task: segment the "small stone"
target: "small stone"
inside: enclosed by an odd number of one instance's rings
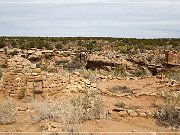
[[[17,107],[18,111],[26,111],[28,109],[25,107],[18,107],[18,109]]]
[[[78,72],[74,72],[72,73],[78,76],[80,76],[80,73]]]
[[[140,112],[139,115],[141,117],[146,117],[147,116],[146,113],[142,112]]]
[[[63,89],[62,91],[64,94],[67,90],[68,89]]]
[[[32,69],[36,68],[36,64],[32,64],[30,65]]]
[[[41,73],[41,69],[40,68],[36,68],[32,70],[33,72],[37,73]]]
[[[150,110],[146,110],[145,112],[148,116],[152,116],[153,114]]]
[[[70,89],[70,92],[73,93],[78,93],[78,90],[76,89]]]
[[[130,115],[128,116],[135,117],[139,115],[134,111],[136,110],[127,110],[127,113]]]
[[[82,80],[85,82],[83,83],[90,84],[92,83],[87,79]]]
[[[32,73],[32,75],[37,76],[39,74],[37,73]]]
[[[130,96],[125,96],[130,99],[133,97],[129,95]]]
[[[124,117],[128,115],[126,111],[125,110],[123,111],[118,112],[118,114],[122,117]]]
[[[97,84],[95,83],[91,83],[91,86],[95,88],[97,87]]]
[[[150,96],[154,96],[158,95],[154,92],[153,92],[148,95]]]

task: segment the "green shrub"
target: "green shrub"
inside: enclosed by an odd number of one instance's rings
[[[4,42],[0,40],[0,48],[4,48],[5,47],[5,43]]]
[[[155,117],[158,121],[159,122],[164,125],[167,126],[171,125],[172,126],[180,126],[180,93],[178,92],[166,92],[163,97],[164,98],[162,98],[165,104],[165,105],[157,109],[156,114],[155,112]]]
[[[68,60],[59,60],[54,63],[57,65],[65,65],[70,61]]]
[[[170,79],[177,80],[175,81],[180,81],[180,68],[176,68],[178,69],[173,69],[169,70],[163,74],[167,75],[165,76],[168,77]]]
[[[97,43],[96,41],[90,41],[92,42],[85,43],[83,46],[87,48],[87,50],[91,53],[97,49],[98,48]]]
[[[143,70],[139,69],[140,70],[136,70],[133,74],[133,76],[138,77],[140,77],[145,76],[145,72]]]
[[[14,50],[14,51],[9,54],[9,55],[14,56],[18,54],[18,51]]]
[[[119,76],[123,77],[126,76],[125,70],[125,66],[122,66],[120,67],[116,69],[115,68],[114,74],[115,76]]]
[[[17,42],[16,41],[12,41],[11,45],[13,48],[17,47]]]
[[[55,48],[59,50],[60,50],[64,47],[63,46],[62,44],[59,44],[55,45]]]

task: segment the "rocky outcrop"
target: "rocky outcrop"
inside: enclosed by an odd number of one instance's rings
[[[129,69],[133,69],[133,64],[125,59],[125,56],[121,55],[118,54],[118,53],[111,51],[113,52],[105,51],[103,52],[98,52],[91,54],[85,54],[81,55],[81,59],[83,59],[83,63],[84,62],[87,69],[101,69],[109,71],[116,69],[117,69],[123,66],[126,70],[126,68]]]

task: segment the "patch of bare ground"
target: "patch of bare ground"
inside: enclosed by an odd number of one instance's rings
[[[161,83],[161,79],[155,78],[145,78],[138,80],[121,80],[115,79],[104,81],[97,81],[98,88],[101,92],[102,100],[104,104],[104,112],[106,117],[99,119],[87,119],[79,123],[77,131],[87,133],[92,135],[101,134],[105,135],[114,134],[127,134],[134,135],[140,133],[144,135],[146,134],[159,135],[167,135],[171,134],[176,135],[179,130],[177,129],[170,128],[160,125],[157,121],[152,115],[153,111],[157,109],[160,106],[165,105],[161,97],[161,92],[171,89],[171,90],[175,90],[179,87],[170,87],[168,83]],[[27,103],[20,100],[15,100],[14,98],[13,102],[17,105],[18,113],[16,118],[16,122],[11,124],[5,125],[0,125],[0,132],[50,132],[62,132],[64,124],[55,120],[52,121],[52,118],[55,118],[54,115],[49,115],[48,119],[43,119],[37,123],[33,123],[29,122],[30,116],[33,110],[29,109]],[[85,95],[85,93],[77,92],[78,93],[65,92],[61,92],[53,95],[47,102],[52,103],[56,100],[62,100],[68,102],[74,97],[83,96]],[[124,91],[120,90],[119,93],[114,93],[108,89],[116,86],[122,86],[118,88],[123,88]],[[147,115],[147,112],[143,112],[139,115],[136,111],[138,110],[151,111],[151,116]],[[3,101],[5,99],[1,93],[0,96],[0,101]],[[45,100],[39,98],[38,102],[44,102]],[[66,109],[71,106],[65,104],[64,108]],[[121,110],[124,110],[125,115],[120,114]],[[125,91],[124,87],[128,88],[128,92]],[[28,133],[28,135],[33,135],[36,133]],[[44,133],[37,133],[42,134]]]

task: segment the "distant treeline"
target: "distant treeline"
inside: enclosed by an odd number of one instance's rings
[[[40,49],[44,48],[49,49],[66,50],[71,49],[81,50],[81,49],[89,51],[101,51],[104,46],[108,46],[115,50],[119,51],[123,53],[127,53],[130,51],[139,49],[140,50],[152,50],[156,49],[175,50],[180,50],[180,38],[168,38],[150,39],[146,39],[126,38],[122,38],[102,37],[6,37],[2,36],[4,37],[0,37],[0,48],[8,47],[13,48],[27,49],[36,48]]]

